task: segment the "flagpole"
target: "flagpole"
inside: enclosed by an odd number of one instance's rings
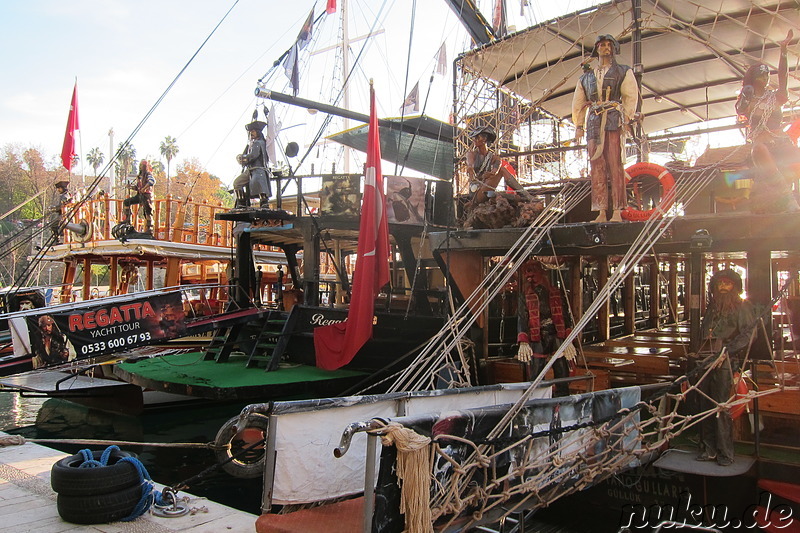
[[[349,91],[348,84],[348,75],[350,71],[348,54],[349,50],[349,32],[347,18],[348,3],[347,0],[342,0],[341,5],[342,29],[342,46],[343,76],[343,105],[344,109],[350,109]],[[349,147],[345,146],[344,151],[344,159],[343,170],[345,174],[350,174],[350,161],[351,151]],[[343,125],[346,132],[350,127],[350,121],[345,117]]]
[[[81,129],[78,129],[78,139],[79,152],[78,156],[81,163],[81,187],[85,190],[86,183],[85,182],[85,173],[83,152],[82,143],[82,133]],[[77,77],[75,77],[75,87],[77,87]]]
[[[82,189],[85,189],[86,185],[85,178],[85,174],[84,159],[82,156],[83,152],[82,143],[82,135],[81,130],[78,130],[79,140],[78,145],[79,143],[79,159],[81,163],[81,176],[82,180],[81,185]]]

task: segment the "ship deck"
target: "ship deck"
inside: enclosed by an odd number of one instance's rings
[[[349,370],[328,371],[305,365],[288,365],[280,367],[277,371],[267,372],[262,368],[245,368],[246,356],[233,354],[227,361],[219,363],[213,360],[204,360],[203,352],[189,352],[118,364],[113,372],[126,381],[150,389],[217,400],[275,399],[304,398],[313,391],[315,397],[320,397],[320,391],[335,395],[366,375],[362,372]]]

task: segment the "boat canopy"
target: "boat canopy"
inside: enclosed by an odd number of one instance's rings
[[[794,0],[705,0],[701,2],[681,0],[641,0],[641,41],[643,72],[642,89],[645,132],[650,133],[708,120],[735,116],[734,104],[740,90],[742,75],[751,64],[763,62],[769,65],[773,73],[777,71],[779,48],[777,42],[785,38],[788,29],[800,27],[800,13]],[[534,26],[463,54],[458,60],[461,69],[482,78],[486,78],[531,102],[543,100],[540,107],[559,118],[570,118],[572,97],[581,69],[580,63],[590,55],[597,35],[614,35],[621,44],[620,63],[632,65],[632,38],[634,25],[631,3],[617,1],[604,4]],[[789,47],[789,100],[796,100],[800,85],[795,73],[798,67],[798,47],[794,41]]]
[[[383,119],[392,123],[404,125],[403,129],[380,125],[381,154],[384,161],[397,161],[401,167],[406,167],[443,180],[453,180],[453,139],[454,133],[452,125],[430,117],[422,116]],[[368,132],[368,126],[366,124],[328,136],[329,138],[346,146],[366,152]]]

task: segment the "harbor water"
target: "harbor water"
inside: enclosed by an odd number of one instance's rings
[[[0,393],[0,430],[29,438],[52,439],[85,439],[114,440],[147,443],[205,443],[213,441],[218,430],[227,420],[239,413],[244,404],[224,404],[183,406],[151,410],[137,416],[114,414],[88,408],[63,399],[22,397],[15,393]],[[136,453],[154,480],[169,486],[181,483],[201,473],[217,463],[213,451],[205,449],[175,448],[158,448],[145,445],[139,446],[120,446],[123,450]],[[246,512],[260,514],[261,478],[241,479],[233,477],[220,469],[214,469],[189,484],[188,492]],[[81,448],[104,449],[102,445],[88,446],[57,444],[44,444],[67,453],[75,453]]]

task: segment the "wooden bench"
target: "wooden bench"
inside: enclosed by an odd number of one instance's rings
[[[588,361],[592,358],[600,356],[610,356],[619,357],[632,360],[634,364],[629,368],[624,369],[629,371],[653,374],[670,374],[670,356],[672,352],[670,348],[658,347],[626,346],[592,345],[583,347],[583,352]]]
[[[686,337],[670,335],[660,335],[656,336],[636,335],[611,339],[601,343],[606,346],[624,346],[644,348],[669,348],[671,352],[669,358],[679,358],[688,355],[688,340]]]

